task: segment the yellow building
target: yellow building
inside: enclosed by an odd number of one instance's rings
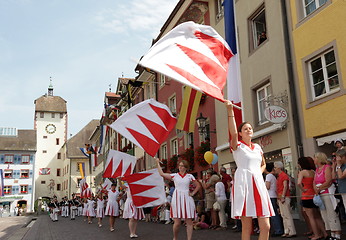
[[[346,79],[342,77],[346,75],[346,2],[342,0],[311,0],[307,6],[303,0],[297,0],[293,1],[286,1],[289,11],[289,16],[291,34],[293,62],[299,107],[300,120],[304,150],[304,154],[310,156],[319,151],[324,151],[329,157],[335,149],[334,144],[336,139],[341,139],[345,144],[346,136],[346,98],[345,91]]]

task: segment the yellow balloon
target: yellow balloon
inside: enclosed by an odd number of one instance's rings
[[[208,164],[211,164],[213,160],[213,156],[214,157],[212,152],[211,151],[207,151],[206,153],[205,151],[204,158]]]

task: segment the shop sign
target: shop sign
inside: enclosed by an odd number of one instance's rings
[[[269,121],[273,123],[282,123],[286,121],[288,116],[287,111],[283,108],[282,107],[273,105],[274,106],[269,106],[265,109],[264,114],[265,114],[265,118]]]

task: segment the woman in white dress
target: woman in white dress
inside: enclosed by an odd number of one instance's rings
[[[116,184],[114,182],[111,186],[111,190],[108,191],[108,200],[106,208],[105,215],[109,215],[110,231],[112,232],[114,231],[114,227],[115,217],[118,217],[119,215],[119,206],[118,204],[119,192],[116,188]]]
[[[87,199],[86,208],[86,215],[88,218],[88,224],[91,224],[92,222],[92,218],[95,217],[95,208],[94,210],[95,201],[91,198],[93,197],[91,197]]]
[[[160,165],[160,160],[156,158],[157,167],[159,172],[161,176],[168,180],[173,180],[175,185],[175,190],[172,197],[170,212],[170,216],[174,221],[173,230],[174,240],[178,240],[178,234],[181,223],[181,219],[185,219],[186,224],[187,238],[188,240],[192,240],[193,224],[193,220],[197,217],[196,213],[196,209],[193,197],[199,190],[201,186],[192,174],[188,174],[187,171],[189,169],[189,165],[187,161],[183,160],[179,161],[178,166],[180,172],[171,174],[163,172]],[[189,192],[189,186],[192,181],[196,187],[193,192]]]
[[[82,200],[83,209],[82,212],[82,216],[84,216],[84,221],[88,220],[87,219],[87,214],[86,216],[87,208],[87,200],[88,199],[84,198]]]
[[[260,230],[259,240],[269,239],[270,223],[268,218],[275,215],[265,183],[263,179],[262,174],[266,166],[261,147],[257,144],[251,142],[253,131],[252,125],[244,121],[237,130],[234,116],[233,105],[230,101],[226,101],[225,104],[227,108],[228,116],[228,126],[231,137],[230,147],[237,165],[237,169],[235,173],[232,191],[232,214],[232,218],[240,218],[242,223],[242,240],[249,240],[251,235],[252,227],[252,218],[258,218]],[[242,140],[238,142],[238,132]]]
[[[98,226],[101,227],[102,227],[102,219],[104,218],[105,214],[104,208],[105,206],[105,200],[104,200],[102,192],[101,192],[99,193],[98,193],[97,197],[97,201],[96,216],[98,219]]]
[[[131,194],[130,189],[129,187],[124,185],[124,186],[126,189],[126,196],[127,196],[126,200],[124,204],[123,218],[125,219],[129,219],[129,225],[128,223],[130,234],[130,238],[137,238],[138,236],[136,233],[137,226],[138,220],[145,218],[145,214],[144,213],[143,208],[137,208],[133,203]]]

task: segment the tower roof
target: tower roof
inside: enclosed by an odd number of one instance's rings
[[[66,103],[67,103],[64,99],[58,96],[54,96],[44,95],[34,101],[35,107],[35,112],[51,112],[66,113],[67,111]]]

